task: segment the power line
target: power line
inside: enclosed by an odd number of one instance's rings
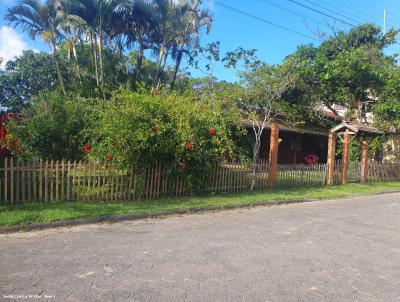
[[[382,12],[383,8],[377,6],[369,1],[364,0],[364,4],[365,3],[371,7],[376,9],[381,12]],[[400,20],[400,15],[397,14],[392,12],[388,11],[388,14],[392,16],[394,18],[398,20],[399,18]]]
[[[360,20],[356,20],[340,13],[338,11],[340,11],[339,9],[335,8],[337,11],[335,11],[331,9],[327,8],[324,6],[309,0],[304,0],[307,2],[315,6],[323,9],[330,12],[342,17],[343,17],[353,22],[360,23],[361,23]],[[327,4],[327,5],[332,7],[332,6]],[[346,13],[349,15],[351,14]]]
[[[359,16],[352,13],[350,13],[331,4],[329,1],[320,0],[317,2],[323,3],[324,5],[329,7],[339,12],[341,12],[348,15],[354,17],[352,18],[357,18],[358,22],[363,23],[365,22],[361,20],[363,19],[358,18],[360,17]]]
[[[338,18],[336,18],[330,15],[313,8],[303,4],[297,1],[293,0],[287,0],[295,4],[311,10],[313,11],[329,17],[336,20],[348,25],[352,27],[350,28],[354,28],[355,26],[355,25]],[[400,45],[400,43],[396,42],[394,44]]]
[[[281,25],[277,24],[266,19],[261,18],[243,11],[230,6],[225,4],[218,1],[214,1],[214,5],[215,4],[221,7],[228,9],[237,13],[248,17],[270,25],[287,31],[307,38],[316,41],[320,42],[319,40],[313,37],[297,31]]]
[[[294,0],[287,0],[295,4],[300,6],[318,13],[335,20],[338,21],[342,22],[342,23],[350,26],[354,26],[354,25],[344,20],[333,16],[329,14],[327,14],[319,10],[313,8],[309,6]]]
[[[319,2],[323,3],[325,6],[318,4],[310,0],[304,0],[307,2],[311,3],[315,6],[317,6],[330,11],[338,15],[340,15],[349,20],[351,20],[357,23],[364,23],[369,22],[367,23],[374,22],[375,24],[379,24],[379,22],[377,22],[378,18],[379,17],[373,17],[371,21],[368,16],[364,16],[363,20],[367,21],[363,21],[359,16],[363,14],[356,15],[337,7],[325,1],[319,0]],[[352,16],[352,18],[345,16],[347,15]],[[327,6],[333,9],[330,9],[326,7],[326,5]],[[354,8],[350,10],[354,11]],[[338,13],[341,12],[343,13]]]
[[[372,13],[364,7],[361,5],[356,6],[354,5],[348,5],[350,4],[346,1],[340,1],[343,3],[336,3],[344,7],[347,7],[349,10],[354,11],[358,11],[362,14],[363,14],[367,17],[373,20],[375,19],[375,21],[380,19],[378,18],[377,18],[376,14]],[[364,11],[364,12],[361,11],[365,10]]]
[[[285,7],[278,4],[272,2],[268,0],[259,0],[262,2],[268,5],[270,5],[278,8],[284,11],[288,12],[292,14],[300,17],[306,20],[310,20],[310,21],[325,27],[329,27],[325,24],[313,18],[299,13]]]

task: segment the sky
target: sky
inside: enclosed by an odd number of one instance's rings
[[[312,43],[317,46],[320,42],[317,32],[332,34],[332,26],[337,30],[349,30],[352,26],[363,23],[375,23],[383,28],[384,10],[386,10],[386,28],[400,28],[400,0],[258,0],[203,0],[205,7],[210,11],[214,20],[211,33],[202,37],[202,44],[217,41],[221,41],[221,54],[239,47],[247,49],[258,49],[257,55],[266,62],[270,64],[280,63],[286,56],[295,51],[299,45]],[[24,33],[10,27],[4,21],[3,17],[7,8],[16,4],[17,0],[0,0],[0,56],[8,60],[19,54],[24,50],[29,49],[49,51],[49,47],[39,40],[33,41]],[[237,78],[235,70],[226,70],[221,64],[216,66],[215,75],[220,79],[234,82]],[[393,45],[386,53],[400,52],[400,45]],[[191,70],[193,76],[202,76],[202,72]]]

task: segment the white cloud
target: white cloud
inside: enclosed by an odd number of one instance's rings
[[[27,49],[27,44],[23,40],[22,36],[12,28],[3,25],[0,29],[0,55],[3,59],[3,64],[12,59],[16,56],[22,54],[22,51]]]

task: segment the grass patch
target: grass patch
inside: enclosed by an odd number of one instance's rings
[[[107,216],[114,215],[148,213],[164,210],[182,209],[186,209],[194,207],[201,207],[256,204],[262,202],[287,200],[296,199],[329,199],[391,191],[400,190],[400,182],[386,182],[382,183],[356,184],[329,187],[311,188],[279,189],[212,196],[175,199],[148,200],[127,202],[101,203],[68,202],[16,205],[17,206],[4,205],[0,206],[0,226],[8,226],[20,224],[27,224],[79,218]]]

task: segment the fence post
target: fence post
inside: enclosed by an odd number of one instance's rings
[[[347,184],[348,182],[349,158],[350,160],[350,151],[351,135],[349,131],[347,129],[345,133],[344,132],[343,151],[342,170],[342,184]]]
[[[270,142],[269,163],[268,183],[268,187],[271,188],[275,187],[277,180],[277,170],[278,158],[279,136],[279,128],[277,124],[272,122],[271,127]]]
[[[327,175],[327,185],[333,185],[334,183],[335,160],[336,146],[336,133],[332,132],[329,133],[328,142],[328,147],[327,170],[328,168]]]
[[[368,182],[368,153],[369,141],[367,138],[363,138],[361,144],[361,182],[364,183]]]

